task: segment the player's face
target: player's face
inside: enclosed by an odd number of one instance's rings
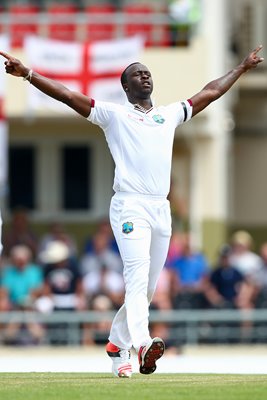
[[[127,86],[126,84],[128,94],[132,97],[141,98],[149,98],[153,90],[153,81],[150,72],[147,67],[141,64],[135,64],[130,67],[127,73]]]

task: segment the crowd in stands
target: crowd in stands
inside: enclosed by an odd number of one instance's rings
[[[36,35],[59,40],[78,41],[84,41],[107,40],[139,34],[144,36],[146,46],[184,46],[189,44],[190,37],[201,17],[201,0],[158,0],[154,1],[132,0],[105,0],[98,2],[91,0],[65,0],[61,2],[50,0],[1,0],[0,5],[0,33],[8,33],[11,37],[11,47],[18,48],[23,47],[24,39],[27,35]]]
[[[82,255],[78,252],[75,238],[65,231],[64,226],[58,222],[54,222],[42,237],[38,237],[32,230],[27,214],[24,210],[16,210],[10,228],[3,236],[4,248],[1,265],[0,286],[0,312],[9,311],[33,310],[43,314],[61,311],[80,311],[93,310],[99,312],[117,310],[124,301],[123,265],[109,223],[105,220],[99,223],[95,232],[84,244]],[[267,307],[267,241],[261,245],[259,254],[253,251],[253,237],[246,231],[241,230],[234,233],[227,244],[222,245],[219,251],[216,265],[210,265],[203,252],[193,248],[190,235],[186,233],[174,232],[171,241],[168,257],[162,273],[150,309],[162,310],[231,309],[248,310]],[[42,343],[46,333],[43,325],[30,320],[25,327],[16,322],[16,315],[11,313],[10,321],[0,328],[0,338],[5,344]],[[105,342],[111,323],[101,319],[101,322],[83,324],[81,343],[87,345]],[[176,348],[178,343],[168,339],[169,331],[166,323],[152,323],[153,333],[164,338],[169,348]],[[249,322],[243,321],[241,328],[241,335],[247,336],[251,327]],[[64,323],[57,326],[64,330]],[[22,331],[27,331],[27,335],[21,335]],[[65,342],[61,337],[59,344]]]

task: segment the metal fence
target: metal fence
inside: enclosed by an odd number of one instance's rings
[[[151,329],[164,326],[166,332],[168,332],[168,342],[176,346],[188,344],[201,344],[205,343],[209,344],[242,343],[267,343],[267,310],[264,309],[260,310],[247,311],[229,310],[191,310],[155,311],[150,311],[150,319]],[[45,333],[41,344],[82,345],[85,332],[90,332],[90,334],[95,340],[103,343],[108,339],[109,327],[114,316],[114,312],[96,312],[92,311],[80,312],[73,312],[59,311],[47,314],[32,312],[4,312],[0,313],[0,343],[5,344],[6,337],[5,335],[8,328],[14,326],[19,327],[19,333],[23,341],[23,335],[27,335],[27,327],[33,324],[37,324],[41,326]]]

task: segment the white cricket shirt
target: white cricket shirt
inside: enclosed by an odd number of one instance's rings
[[[192,115],[192,106],[188,101],[178,102],[165,106],[153,107],[149,110],[144,112],[139,108],[128,102],[124,105],[122,105],[100,101],[95,101],[91,109],[91,113],[87,119],[91,122],[100,126],[104,132],[108,145],[115,163],[115,175],[113,188],[115,192],[126,192],[162,196],[166,197],[170,189],[171,164],[172,160],[172,152],[175,129],[177,126],[189,120]]]

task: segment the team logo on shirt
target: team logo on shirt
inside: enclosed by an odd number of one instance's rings
[[[153,117],[152,117],[155,122],[161,124],[162,124],[166,121],[165,120],[160,114],[155,114],[157,115],[153,115]]]
[[[126,222],[122,224],[122,232],[126,234],[128,234],[132,232],[134,228],[133,227],[133,223],[131,222]]]

